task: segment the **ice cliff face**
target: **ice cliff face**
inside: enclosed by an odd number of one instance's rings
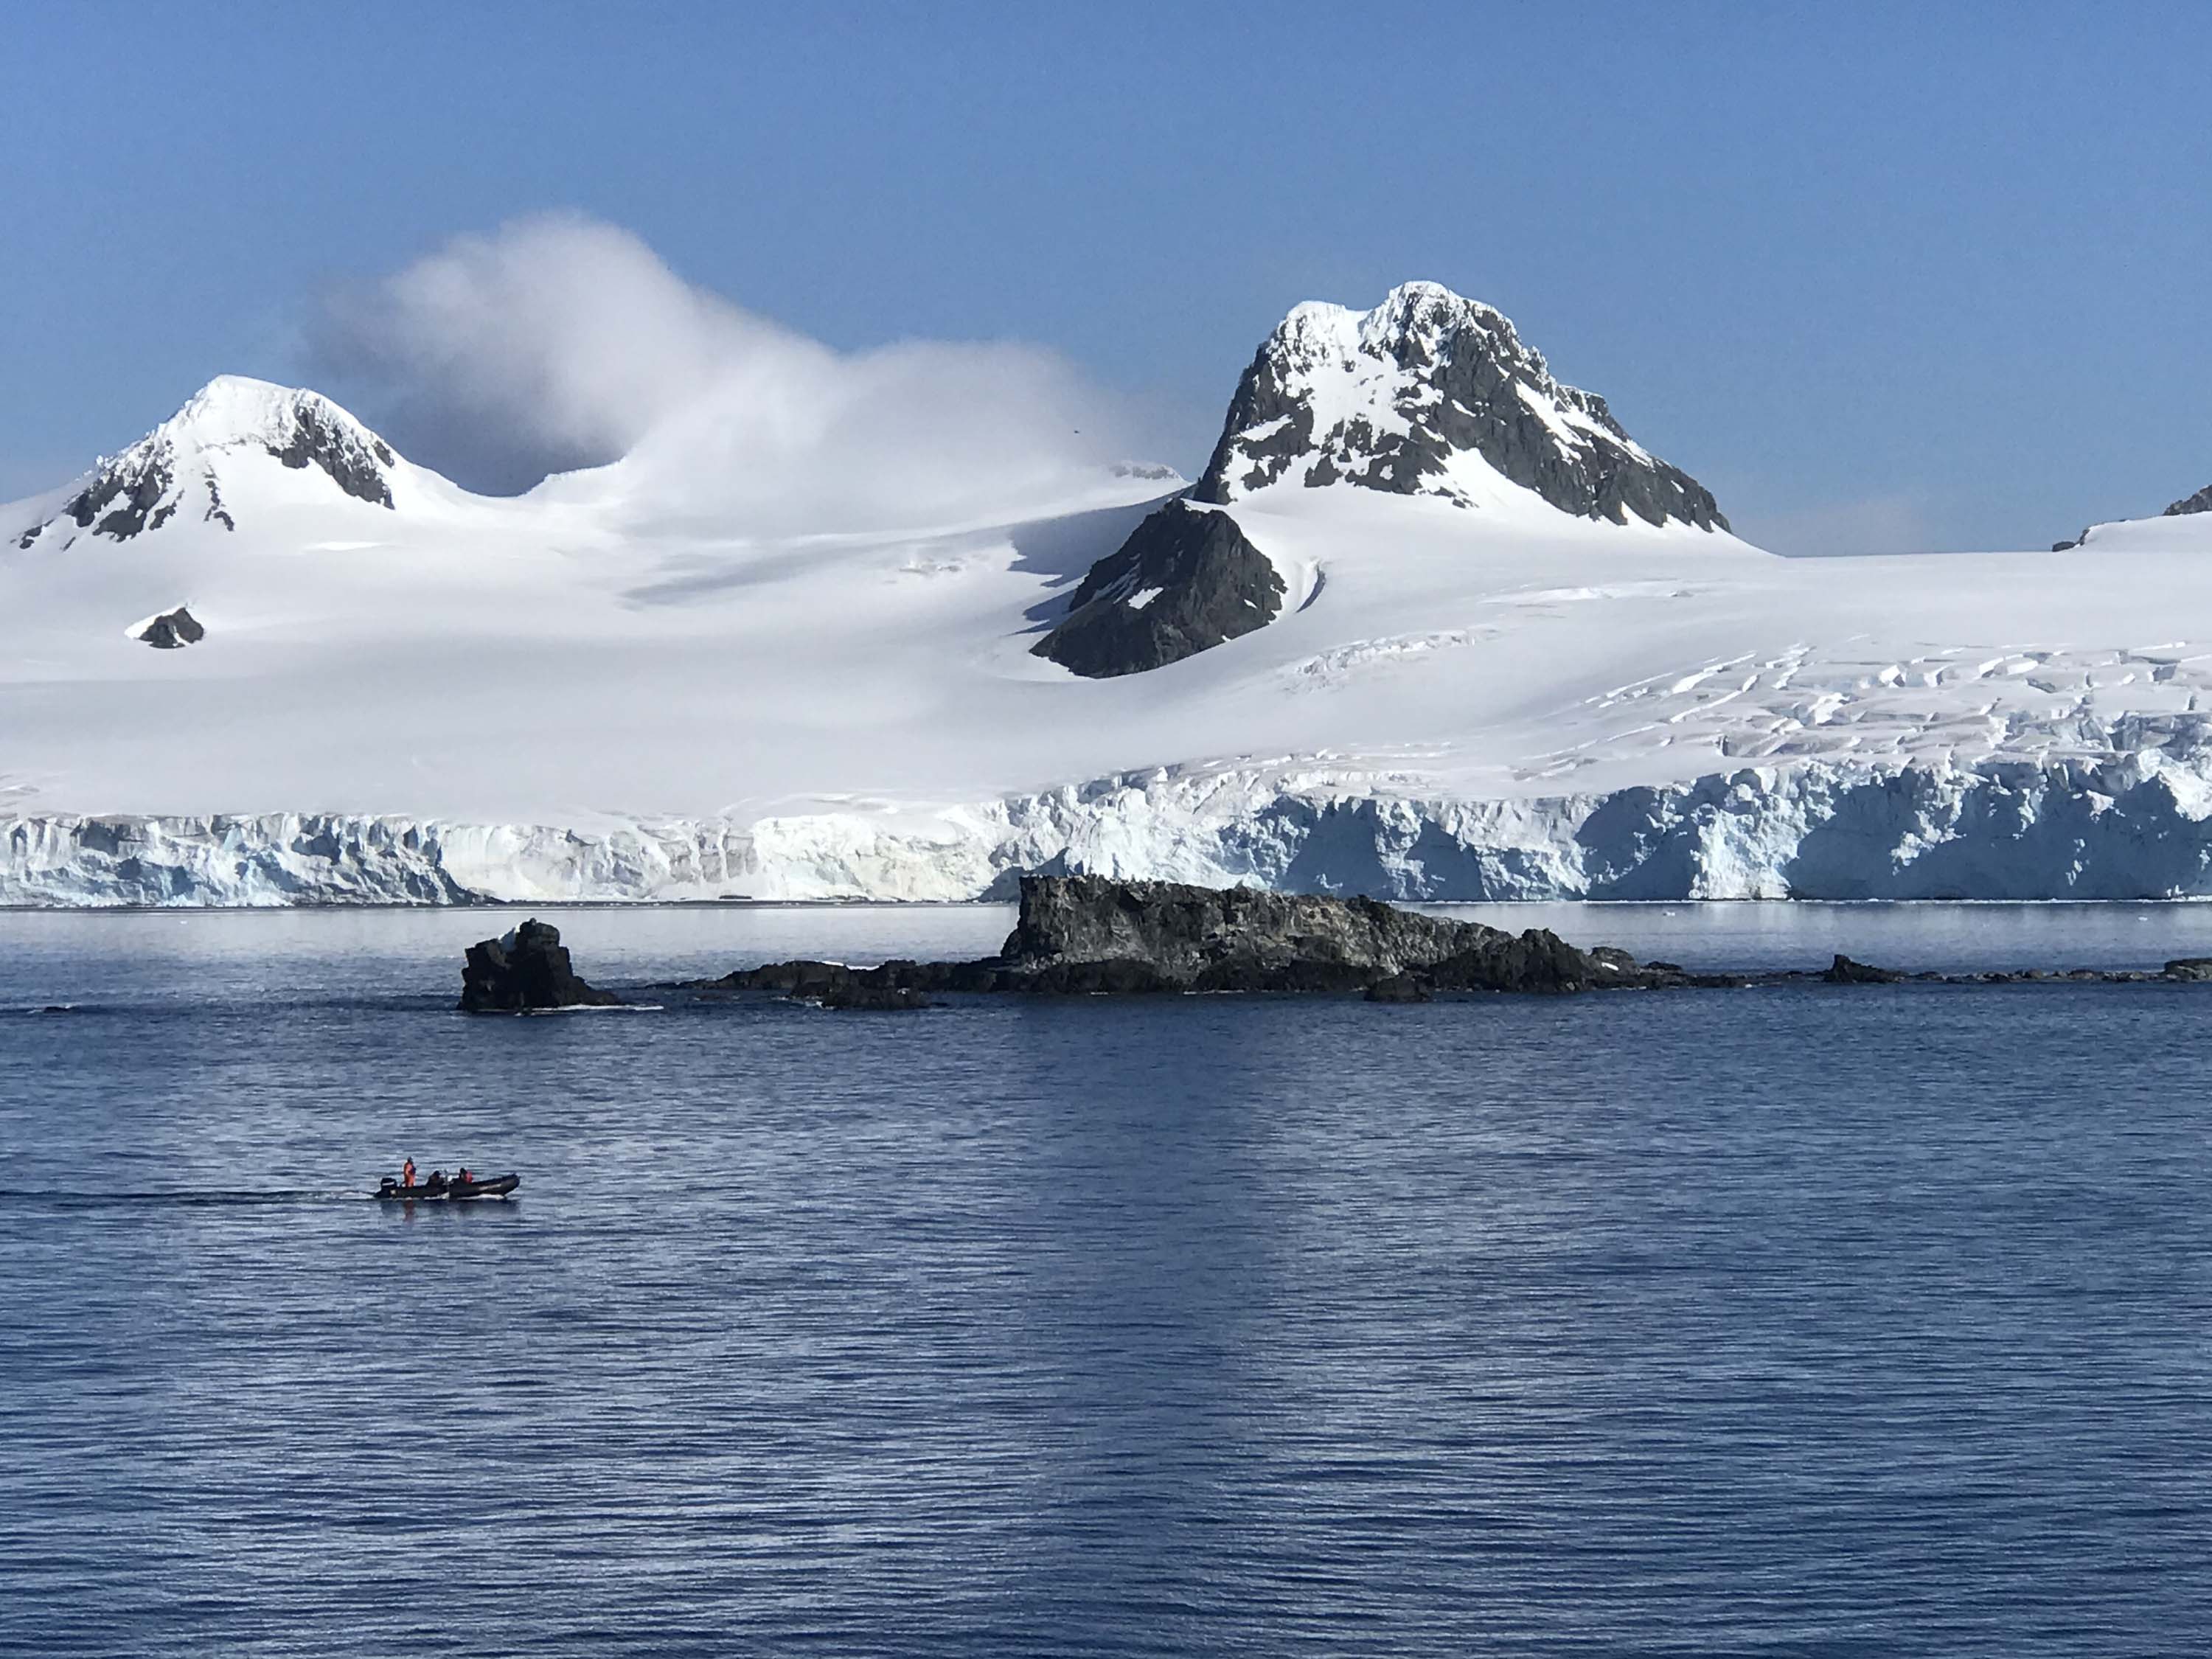
[[[1073,873],[1437,902],[1565,899],[2121,899],[2212,896],[2212,743],[2198,721],[2162,734],[2168,742],[2109,758],[1882,767],[1824,763],[1747,768],[1670,785],[1504,802],[1394,793],[1390,781],[1242,765],[1160,769],[948,811],[920,826],[835,812],[755,821],[643,820],[597,831],[325,816],[116,819],[27,817],[0,821],[0,904],[190,906],[715,899],[955,901],[1006,897],[1023,872]]]
[[[387,444],[340,407],[319,394],[237,376],[222,376],[210,382],[172,417],[119,454],[102,459],[51,519],[16,531],[18,548],[69,544],[82,533],[123,542],[161,527],[179,516],[237,529],[225,484],[242,458],[266,459],[296,471],[316,467],[345,496],[389,509],[394,506],[389,479],[400,461]]]
[[[1655,525],[1677,520],[1706,529],[1728,527],[1710,491],[1632,441],[1599,396],[1560,384],[1502,313],[1434,283],[1411,283],[1392,290],[1380,307],[1364,313],[1319,302],[1297,306],[1262,345],[1237,387],[1222,437],[1194,494],[1197,500],[1225,504],[1283,481],[1318,487],[1341,482],[1406,495],[1432,495],[1476,507],[1485,494],[1470,472],[1491,471],[1570,515],[1626,523],[1630,514]]]

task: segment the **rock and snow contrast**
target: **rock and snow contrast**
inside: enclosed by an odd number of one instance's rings
[[[1370,313],[1301,307],[1261,349],[1196,490],[1127,466],[1014,491],[982,478],[927,523],[810,533],[721,512],[680,470],[647,453],[503,500],[461,491],[313,393],[220,380],[148,438],[74,483],[0,514],[0,903],[50,904],[972,897],[1009,893],[1023,872],[1078,872],[1415,899],[2212,895],[2212,514],[2100,525],[2073,551],[1789,560],[1739,541],[1701,487],[1632,444],[1599,399],[1560,386],[1496,312],[1413,284]],[[164,619],[191,649],[146,649]]]
[[[1200,519],[1195,504],[1295,507],[1297,491],[1335,486],[1447,501],[1475,515],[1462,529],[1471,545],[1532,532],[1542,539],[1567,535],[1566,520],[1589,520],[1593,549],[1609,544],[1601,526],[1689,526],[1709,532],[1729,528],[1709,491],[1632,441],[1598,396],[1559,383],[1500,313],[1429,283],[1402,284],[1370,313],[1313,302],[1297,307],[1262,345],[1236,389],[1223,433],[1190,501],[1165,506],[1086,578],[1063,623],[1033,648],[1083,676],[1101,678],[1148,671],[1250,632],[1279,615],[1287,577],[1302,605],[1313,597],[1319,568],[1289,564],[1268,581],[1262,559],[1229,514]]]
[[[1364,313],[1320,302],[1297,306],[1262,345],[1234,393],[1224,431],[1194,493],[1196,500],[1226,504],[1285,482],[1315,487],[1342,482],[1401,495],[1437,496],[1467,507],[1525,511],[1529,493],[1558,511],[1588,519],[1728,528],[1711,494],[1687,476],[1639,447],[1613,418],[1602,398],[1558,382],[1502,313],[1431,283],[1410,283],[1394,289],[1381,306]]]
[[[106,459],[67,490],[56,510],[14,532],[18,549],[27,550],[51,543],[62,549],[87,535],[123,541],[165,526],[181,512],[187,519],[234,530],[236,520],[225,503],[224,483],[232,471],[266,461],[298,472],[314,466],[327,482],[355,500],[393,507],[391,478],[401,464],[389,447],[336,404],[319,395],[234,375],[211,381],[173,417],[118,455]]]

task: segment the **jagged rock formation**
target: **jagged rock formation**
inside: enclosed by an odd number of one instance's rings
[[[2158,970],[2094,969],[1909,973],[1836,955],[1826,970],[1690,972],[1673,962],[1640,962],[1616,946],[1578,950],[1543,928],[1520,933],[1401,910],[1379,902],[1089,877],[1030,876],[1022,879],[1019,921],[995,957],[959,963],[895,960],[868,969],[814,960],[791,960],[671,988],[714,996],[765,991],[830,1008],[898,1009],[930,1006],[930,993],[1103,995],[1242,993],[1362,994],[1368,1002],[1418,1004],[1443,994],[1487,992],[1559,994],[1592,990],[1899,984],[1912,981],[1961,987],[2040,983],[2123,984],[2212,982],[2212,957],[2173,958]]]
[[[1542,928],[1518,933],[1403,911],[1378,902],[1083,877],[1031,876],[1022,878],[1020,918],[997,958],[963,963],[888,963],[870,970],[805,960],[735,972],[696,989],[775,992],[830,1006],[909,1007],[930,992],[1139,994],[1188,992],[1367,993],[1376,1000],[1422,1000],[1439,991],[1570,993],[1596,987],[1676,985],[1698,982],[1677,970],[1650,970],[1620,951],[1580,951]]]
[[[1347,486],[1400,495],[1437,496],[1474,509],[1547,507],[1579,519],[1727,531],[1728,522],[1705,487],[1632,441],[1599,396],[1559,383],[1499,312],[1430,283],[1395,288],[1379,307],[1364,313],[1318,302],[1299,306],[1271,333],[1241,379],[1212,457],[1188,501],[1171,501],[1143,521],[1117,551],[1091,566],[1061,623],[1032,649],[1089,678],[1144,672],[1249,633],[1280,614],[1285,591],[1282,575],[1220,508],[1274,485]]]
[[[482,941],[467,948],[460,1010],[471,1012],[519,1012],[576,1006],[620,1006],[621,999],[590,986],[574,972],[568,950],[561,945],[558,929],[532,918],[501,938]]]
[[[1431,283],[1411,283],[1395,289],[1378,308],[1362,313],[1329,304],[1299,305],[1264,343],[1237,386],[1223,434],[1193,495],[1200,501],[1224,503],[1285,480],[1316,487],[1340,482],[1400,494],[1437,495],[1470,505],[1474,501],[1459,461],[1469,456],[1567,514],[1626,523],[1630,514],[1655,525],[1677,520],[1706,529],[1729,528],[1709,490],[1632,441],[1599,396],[1559,383],[1501,313]]]
[[[290,431],[279,444],[284,422],[264,440],[266,453],[289,469],[301,470],[312,465],[320,468],[345,494],[363,501],[391,509],[393,503],[385,470],[395,465],[397,457],[388,445],[316,393],[295,392],[285,406]]]
[[[1116,552],[1094,564],[1071,599],[1067,617],[1031,649],[1085,678],[1108,678],[1157,668],[1262,627],[1281,611],[1285,586],[1272,562],[1251,544],[1230,514],[1170,501],[1145,519]]]
[[[1498,929],[1401,910],[1376,901],[1079,877],[1024,877],[1019,919],[1000,957],[1012,972],[1048,988],[1091,988],[1086,981],[1127,964],[1156,976],[1164,987],[1189,989],[1353,990],[1410,973],[1429,984],[1455,989],[1568,991],[1620,975],[1621,969],[1601,963],[1540,928],[1516,935]]]
[[[210,383],[170,419],[120,453],[103,459],[55,516],[21,532],[17,545],[27,550],[52,532],[70,541],[80,532],[121,541],[161,528],[181,514],[234,531],[237,525],[224,493],[223,474],[239,455],[263,455],[292,470],[317,467],[348,497],[389,509],[394,506],[389,479],[399,459],[386,441],[320,394],[235,376],[222,376]]]
[[[186,606],[180,605],[172,611],[155,615],[126,630],[128,636],[158,649],[174,649],[198,642],[206,635],[204,627],[193,617]]]

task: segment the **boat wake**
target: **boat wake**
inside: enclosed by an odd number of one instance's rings
[[[276,1206],[375,1202],[375,1194],[356,1189],[120,1190],[0,1189],[0,1206],[10,1206],[76,1208],[133,1205],[189,1206]]]

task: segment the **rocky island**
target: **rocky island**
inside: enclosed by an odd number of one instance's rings
[[[621,1006],[622,999],[590,985],[574,973],[568,950],[561,945],[558,929],[532,918],[502,937],[477,942],[466,951],[460,1011],[471,1012],[523,1012],[568,1007]]]
[[[1375,1000],[1421,1000],[1443,992],[1574,993],[1594,988],[1741,982],[1692,975],[1667,963],[1644,963],[1610,946],[1582,951],[1540,927],[1516,933],[1480,923],[1421,915],[1365,897],[1344,898],[1079,876],[1031,876],[1021,878],[1019,919],[997,957],[964,963],[889,962],[870,969],[804,959],[740,970],[689,988],[714,992],[773,991],[838,1007],[912,1007],[940,993],[1047,994],[1206,993],[1364,994]]]
[[[870,968],[802,957],[655,988],[708,1000],[763,993],[839,1010],[898,1011],[927,1008],[940,995],[1141,995],[1235,993],[1358,995],[1375,1002],[1416,1002],[1489,993],[1559,995],[1611,989],[1734,988],[1783,985],[1888,986],[1911,981],[1949,984],[2212,982],[2212,958],[2175,958],[2157,970],[2063,969],[1912,974],[1836,955],[1826,969],[1697,973],[1665,961],[1641,961],[1616,946],[1575,947],[1544,927],[1512,931],[1405,909],[1374,900],[1083,876],[1033,875],[1021,878],[1018,921],[996,956],[958,963],[894,959]],[[532,919],[507,935],[469,947],[460,1008],[468,1012],[526,1012],[622,1002],[576,975],[556,929]]]

